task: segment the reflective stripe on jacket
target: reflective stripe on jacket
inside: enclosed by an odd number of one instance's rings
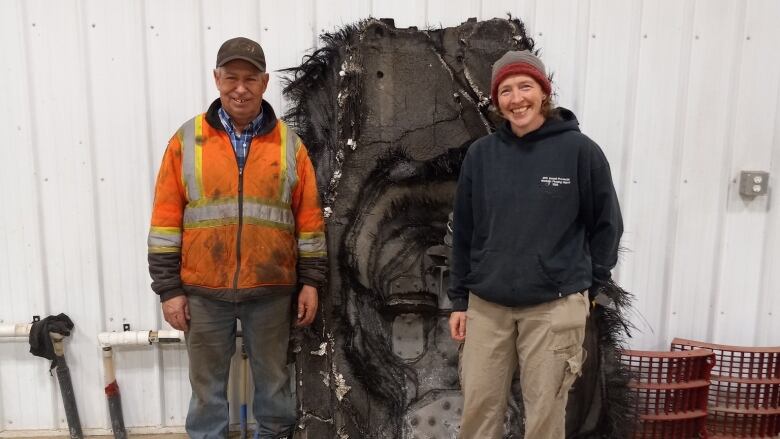
[[[323,219],[317,192],[314,170],[305,148],[298,136],[274,115],[270,105],[263,103],[267,124],[252,140],[243,171],[239,171],[234,151],[227,134],[218,123],[210,123],[208,115],[219,105],[217,100],[207,113],[199,115],[184,124],[170,140],[158,175],[148,245],[150,267],[155,291],[165,299],[179,294],[176,279],[168,279],[176,270],[172,267],[158,267],[180,260],[179,288],[188,293],[213,296],[226,300],[245,300],[280,290],[289,291],[299,282],[318,285],[324,275],[298,276],[299,265],[306,266],[307,260],[324,269],[326,250]]]

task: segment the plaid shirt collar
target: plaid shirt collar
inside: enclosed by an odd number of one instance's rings
[[[240,133],[236,132],[230,116],[221,106],[218,110],[218,115],[223,126],[227,132],[236,155],[237,161],[240,168],[243,168],[246,158],[249,146],[254,136],[258,134],[262,126],[264,113],[262,112]]]
[[[231,138],[249,134],[252,138],[259,132],[262,125],[264,113],[262,112],[244,129],[243,133],[236,133],[232,120],[222,106],[218,110],[218,114],[223,126]]]

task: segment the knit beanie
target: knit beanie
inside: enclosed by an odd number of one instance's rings
[[[494,105],[498,106],[497,92],[499,84],[505,79],[511,75],[522,74],[528,75],[536,81],[541,87],[545,94],[549,96],[551,93],[551,84],[546,74],[545,67],[540,59],[527,50],[521,51],[508,51],[494,63],[492,70],[491,83],[491,97]]]

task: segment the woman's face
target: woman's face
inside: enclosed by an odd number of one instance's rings
[[[537,129],[543,124],[545,119],[542,113],[542,104],[546,97],[540,85],[530,76],[523,74],[516,74],[505,78],[499,85],[497,91],[499,110],[503,117],[509,121],[513,132],[519,137]]]

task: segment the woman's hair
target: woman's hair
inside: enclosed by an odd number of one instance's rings
[[[542,103],[541,108],[541,112],[545,119],[557,118],[557,114],[555,102],[553,93],[551,93],[545,97]]]

